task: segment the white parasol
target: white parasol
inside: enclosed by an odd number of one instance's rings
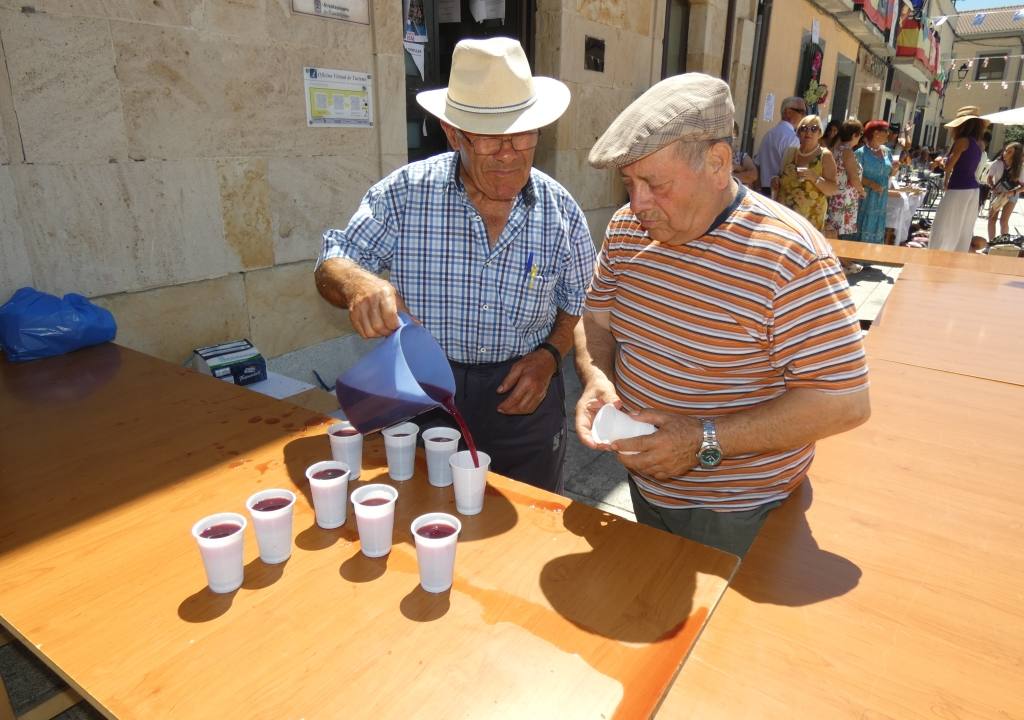
[[[1013,125],[1024,125],[1024,107],[1018,107],[1018,108],[1001,111],[981,116],[984,119],[996,124]]]

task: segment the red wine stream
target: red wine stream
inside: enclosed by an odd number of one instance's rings
[[[458,410],[454,402],[454,397],[449,395],[442,402],[443,406],[452,416],[456,422],[463,437],[465,439],[475,467],[479,467],[479,461],[474,440],[461,414]]]
[[[457,424],[463,438],[466,442],[475,467],[479,467],[479,461],[475,442],[463,417],[455,405],[454,396],[443,388],[429,384],[421,383],[422,390],[430,397],[441,404],[452,416]]]

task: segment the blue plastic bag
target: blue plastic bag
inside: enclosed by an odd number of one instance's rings
[[[85,347],[113,340],[116,334],[116,325],[113,315],[106,309],[95,305],[82,295],[70,293],[61,298],[24,286],[15,292],[9,301],[0,307],[0,343],[8,359],[16,362],[27,361],[64,354]]]

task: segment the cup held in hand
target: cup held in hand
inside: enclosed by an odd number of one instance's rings
[[[597,444],[609,444],[617,440],[652,434],[658,430],[654,425],[636,420],[609,403],[604,405],[595,416],[591,428],[591,437]],[[634,452],[623,452],[620,454],[637,454]]]

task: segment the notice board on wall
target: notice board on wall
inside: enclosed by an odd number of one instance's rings
[[[371,23],[369,19],[368,0],[292,0],[292,7],[294,12],[327,18],[367,24]]]

